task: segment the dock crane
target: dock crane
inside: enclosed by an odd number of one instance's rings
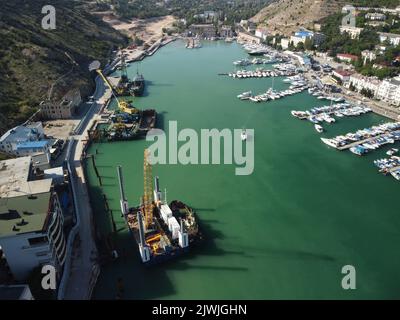
[[[125,101],[120,101],[115,93],[115,90],[112,85],[107,78],[103,73],[100,68],[100,61],[96,60],[89,64],[89,71],[91,71],[95,70],[99,75],[107,86],[109,87],[111,91],[113,96],[116,100],[120,111],[129,114],[138,114],[139,112],[140,111],[136,108],[128,106],[130,105]]]
[[[125,101],[120,101],[115,93],[115,90],[112,85],[106,77],[102,72],[101,69],[97,68],[96,71],[100,76],[108,87],[109,87],[112,92],[113,97],[116,99],[118,106],[119,110],[122,112],[130,114],[135,114],[139,113],[139,110],[138,109],[134,107],[130,107],[128,103]]]

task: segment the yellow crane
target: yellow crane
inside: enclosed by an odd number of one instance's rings
[[[144,192],[143,201],[145,220],[145,227],[147,231],[153,223],[153,211],[154,207],[153,200],[153,189],[152,172],[152,168],[149,162],[149,150],[145,148],[144,155]]]
[[[128,103],[125,101],[120,101],[116,95],[113,87],[109,81],[102,72],[101,69],[96,69],[97,74],[98,73],[105,83],[110,89],[111,90],[113,95],[117,102],[119,110],[122,112],[130,114],[135,114],[139,113],[139,110],[138,109],[134,107],[130,107]]]

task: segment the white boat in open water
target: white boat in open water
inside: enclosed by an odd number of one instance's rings
[[[325,130],[324,129],[321,125],[317,124],[314,125],[314,126],[317,132],[321,133]]]

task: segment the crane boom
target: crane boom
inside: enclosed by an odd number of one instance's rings
[[[96,69],[97,74],[98,73],[105,83],[110,89],[114,98],[116,99],[118,106],[118,107],[122,112],[130,114],[135,114],[139,112],[139,110],[133,107],[130,107],[126,101],[120,101],[115,93],[115,91],[112,85],[107,78],[102,72],[100,69]]]

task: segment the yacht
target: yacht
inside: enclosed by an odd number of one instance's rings
[[[252,94],[252,92],[250,91],[237,95],[239,96],[236,97],[242,100],[246,100],[250,98]]]
[[[389,150],[385,153],[389,156],[392,156],[398,152],[400,150],[393,148]]]
[[[317,132],[321,133],[325,130],[324,129],[321,125],[315,124],[314,126]]]

